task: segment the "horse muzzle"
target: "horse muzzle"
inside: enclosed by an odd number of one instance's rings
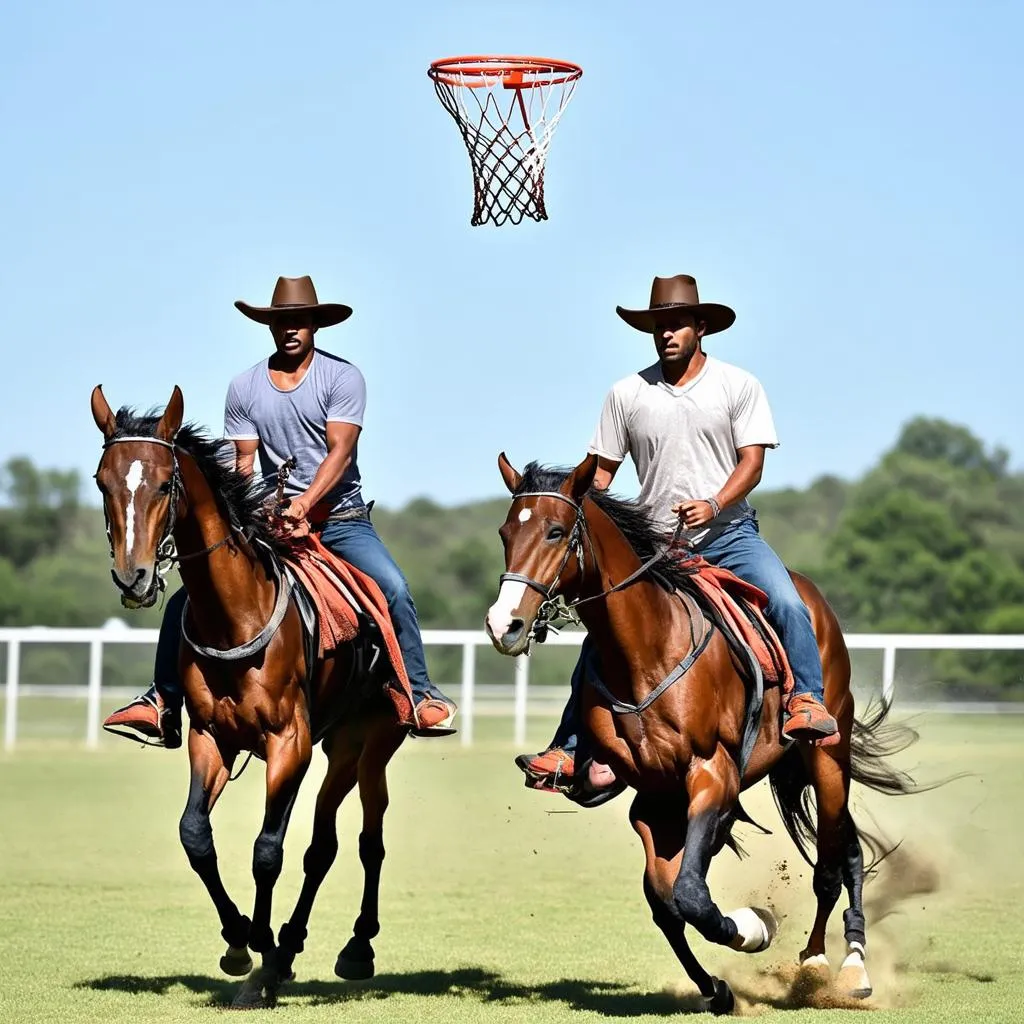
[[[112,569],[111,574],[114,584],[121,592],[121,602],[124,607],[131,609],[151,607],[156,601],[159,589],[157,575],[153,566],[145,567],[134,566],[126,570]]]

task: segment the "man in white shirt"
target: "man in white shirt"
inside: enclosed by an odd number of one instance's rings
[[[779,445],[764,389],[753,375],[703,352],[703,337],[728,329],[736,319],[732,308],[715,303],[700,303],[694,278],[683,275],[654,279],[648,310],[616,309],[619,316],[633,328],[653,336],[659,362],[616,383],[608,394],[589,451],[600,458],[593,487],[606,490],[627,454],[633,460],[641,486],[639,500],[670,537],[682,517],[681,538],[708,561],[728,569],[764,590],[770,599],[766,614],[786,647],[795,683],[783,732],[794,740],[823,740],[838,733],[837,723],[824,706],[821,661],[809,613],[782,561],[759,534],[755,511],[745,498],[761,480],[765,450]],[[583,652],[573,676],[571,697],[550,748],[538,755],[521,755],[515,760],[530,780],[540,784],[567,783],[574,774],[578,730],[578,692],[588,651]]]

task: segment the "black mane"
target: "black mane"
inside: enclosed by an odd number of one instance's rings
[[[619,498],[609,493],[591,488],[587,496],[610,517],[623,534],[640,559],[645,561],[664,548],[668,540],[647,509],[634,500]],[[534,491],[557,491],[572,471],[572,467],[550,467],[531,462],[526,466],[516,494]],[[656,566],[657,574],[675,587],[686,587],[689,575],[677,566],[675,560],[667,559]]]
[[[180,427],[175,439],[176,446],[193,458],[217,499],[223,513],[232,524],[279,552],[286,547],[271,529],[266,517],[266,504],[267,494],[254,477],[245,476],[234,469],[234,448],[230,441],[213,437],[203,428],[191,422]],[[130,407],[122,407],[116,414],[113,438],[137,436],[144,437],[153,436],[161,416],[156,413],[138,414]]]

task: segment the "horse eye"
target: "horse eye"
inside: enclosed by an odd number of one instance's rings
[[[158,488],[158,492],[163,495],[169,494],[171,489],[171,481],[167,480],[161,484]]]
[[[547,535],[547,540],[557,540],[563,538],[565,535],[565,530],[560,526],[557,525],[550,528]]]

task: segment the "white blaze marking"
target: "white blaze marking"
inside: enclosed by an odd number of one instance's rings
[[[521,524],[524,524],[530,520],[532,516],[532,509],[524,508],[519,514],[518,519]]]
[[[505,580],[501,586],[498,597],[488,612],[486,621],[488,629],[494,639],[500,640],[508,631],[513,617],[513,613],[519,606],[526,592],[526,583]]]
[[[136,492],[143,479],[143,467],[140,460],[134,460],[131,465],[126,476],[126,482],[129,492],[126,508],[126,554],[130,556],[134,545],[134,528]]]

